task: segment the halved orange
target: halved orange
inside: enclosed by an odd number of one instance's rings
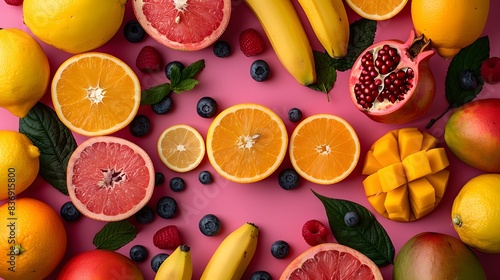
[[[294,130],[290,139],[290,146],[289,150],[291,162],[296,171],[304,178],[311,182],[323,185],[337,183],[344,179],[351,173],[358,163],[360,155],[360,145],[358,137],[352,126],[345,120],[337,116],[329,114],[317,114],[309,117],[300,122]]]
[[[53,78],[51,91],[54,109],[62,122],[72,131],[87,136],[94,136],[111,134],[127,126],[135,116],[140,106],[141,87],[138,78],[132,69],[124,62],[118,58],[108,54],[99,52],[88,52],[72,56],[60,65]]]
[[[346,2],[351,8],[355,12],[362,17],[372,20],[385,20],[393,17],[399,13],[405,6],[408,0],[346,0]]]
[[[258,104],[245,103],[234,105],[225,109],[215,117],[207,132],[207,154],[210,162],[216,171],[223,177],[229,180],[240,183],[251,183],[265,179],[277,169],[285,157],[288,144],[288,136],[286,128],[281,118],[269,108]]]
[[[163,131],[158,140],[157,145],[158,154],[163,163],[170,169],[177,172],[187,172],[193,170],[200,164],[204,157],[205,153],[205,143],[203,138],[199,132],[194,128],[185,124],[178,124],[169,127]]]

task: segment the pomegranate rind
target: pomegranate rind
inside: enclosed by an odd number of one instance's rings
[[[154,188],[154,178],[155,174],[152,160],[149,156],[141,147],[127,140],[112,136],[101,136],[90,138],[80,144],[72,154],[68,162],[67,173],[67,186],[70,199],[78,210],[84,215],[95,220],[111,222],[123,220],[135,214],[151,199]],[[108,180],[103,180],[108,173]]]
[[[133,0],[133,11],[138,21],[148,35],[158,42],[165,46],[175,50],[188,51],[195,51],[203,49],[213,44],[224,32],[228,26],[231,14],[231,0],[154,0]],[[176,8],[176,3],[182,7]]]
[[[280,280],[303,279],[340,279],[347,280],[351,279],[378,280],[384,280],[380,270],[376,264],[364,254],[350,247],[336,243],[322,243],[306,250],[289,263],[280,277]],[[302,279],[298,275],[304,276]]]

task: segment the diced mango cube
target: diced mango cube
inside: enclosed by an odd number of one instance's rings
[[[382,166],[385,167],[397,162],[400,162],[398,143],[396,138],[393,133],[387,133],[376,141],[373,146],[373,155]]]
[[[410,220],[411,207],[410,206],[408,194],[408,188],[406,184],[402,186],[391,191],[387,193],[384,205],[387,211],[389,219],[397,221],[405,222]]]
[[[448,183],[450,172],[449,170],[445,169],[444,169],[440,171],[439,172],[428,175],[425,178],[431,183],[435,190],[435,196],[438,198],[442,198],[446,190]]]
[[[369,175],[374,173],[378,170],[383,167],[373,155],[373,150],[369,150],[366,155],[363,165],[362,172],[363,175]]]
[[[416,129],[400,129],[398,135],[398,139],[400,158],[402,161],[407,156],[411,154],[415,153],[421,150],[421,148],[423,137],[422,133]]]
[[[411,198],[410,199],[410,204],[412,208],[412,212],[414,215],[416,219],[421,219],[419,218],[423,217],[431,212],[435,209],[435,204],[432,204],[427,206],[423,208],[419,208]]]
[[[420,178],[432,173],[431,167],[428,159],[426,151],[421,151],[408,155],[402,162],[402,163],[407,180],[410,181]]]
[[[376,195],[377,194],[382,192],[382,186],[377,172],[375,172],[364,179],[362,183],[363,184],[366,196]]]
[[[408,186],[409,190],[410,200],[412,200],[419,209],[423,209],[430,205],[435,205],[435,190],[432,184],[424,177],[422,178],[408,182]]]
[[[369,196],[367,197],[368,201],[375,211],[381,215],[387,214],[386,211],[384,204],[386,197],[386,193],[380,193],[375,195]]]
[[[433,148],[437,147],[437,146],[439,142],[437,138],[436,138],[431,134],[425,131],[422,132],[423,137],[421,149],[426,151]]]
[[[381,169],[377,171],[382,188],[382,192],[387,192],[392,190],[406,183],[407,181],[401,161],[396,163],[392,164]]]
[[[441,148],[434,148],[427,151],[427,156],[431,167],[432,173],[435,173],[444,169],[448,166],[449,166],[449,161],[448,159],[444,148],[440,147]]]

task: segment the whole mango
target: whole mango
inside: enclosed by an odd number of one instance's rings
[[[473,251],[457,238],[443,233],[427,232],[423,232],[414,236],[403,245],[396,256],[393,268],[393,280],[415,280],[419,279],[434,280],[450,279],[461,280],[479,280],[486,279],[485,273],[479,261]]]
[[[453,112],[445,125],[444,139],[449,148],[460,160],[473,167],[486,172],[500,172],[500,99],[492,98],[476,100],[467,103]]]

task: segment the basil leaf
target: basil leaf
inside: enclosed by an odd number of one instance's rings
[[[165,83],[153,87],[143,91],[141,97],[141,105],[152,105],[157,103],[161,101],[164,97],[168,96],[171,92],[171,88],[169,83]]]
[[[173,86],[172,91],[178,94],[182,93],[183,91],[187,91],[192,89],[199,83],[196,79],[188,78],[190,79],[185,79],[180,82],[174,87]]]
[[[332,89],[337,77],[336,70],[333,65],[332,60],[328,53],[322,53],[317,51],[313,51],[314,58],[315,62],[316,74],[316,82],[313,84],[307,86],[314,90],[321,92],[327,93]]]
[[[333,59],[333,65],[337,70],[342,72],[350,69],[360,54],[367,48],[373,44],[377,27],[377,21],[362,18],[350,24],[350,34],[347,53],[345,57],[336,59]]]
[[[97,249],[103,249],[110,250],[114,251],[122,247],[127,244],[135,238],[137,234],[136,228],[128,220],[122,220],[124,221],[111,222],[107,223],[93,238],[93,243]]]
[[[200,72],[205,68],[205,61],[202,59],[191,64],[182,70],[181,75],[181,80],[183,80],[193,78]]]
[[[46,105],[39,102],[31,109],[25,117],[19,120],[19,131],[27,136],[40,151],[40,169],[39,174],[49,183],[63,194],[68,195],[66,176],[66,172],[69,159],[77,146],[76,142],[70,130],[61,122],[53,109]]]
[[[321,195],[313,191],[323,204],[325,208],[331,230],[337,242],[355,249],[364,254],[379,266],[383,266],[393,263],[395,251],[392,241],[383,227],[376,219],[371,212],[361,205],[347,200],[329,198]],[[357,225],[351,227],[346,225],[344,221],[344,215],[352,210],[359,215],[359,221]]]

